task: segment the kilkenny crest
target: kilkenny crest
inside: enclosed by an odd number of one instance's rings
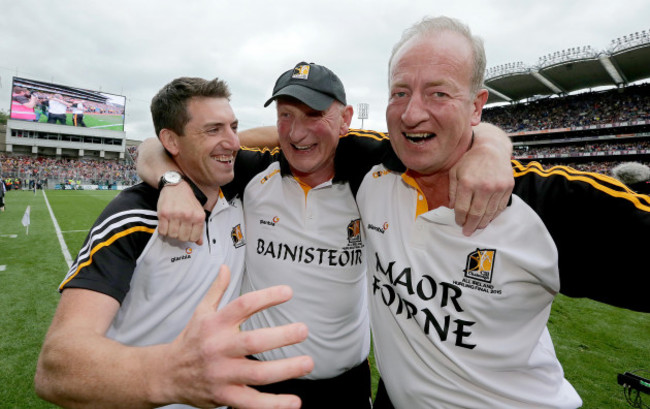
[[[237,248],[244,246],[246,243],[243,234],[241,224],[237,224],[231,231],[231,238],[233,242],[234,247]]]
[[[496,253],[496,249],[478,249],[478,248],[467,256],[466,266],[464,270],[465,277],[489,283],[492,281],[492,277]]]
[[[356,219],[351,221],[348,225],[347,230],[347,238],[349,244],[356,244],[361,243],[361,223],[360,219]]]

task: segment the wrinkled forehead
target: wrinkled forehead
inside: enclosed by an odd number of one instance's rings
[[[456,71],[471,73],[473,62],[472,48],[470,42],[460,34],[449,31],[438,32],[418,35],[405,42],[394,55],[389,68],[389,80],[391,84],[396,75],[416,70],[426,70],[426,67],[444,66],[455,72]]]

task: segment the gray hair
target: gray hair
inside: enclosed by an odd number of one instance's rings
[[[422,20],[404,31],[400,40],[394,45],[389,61],[389,77],[391,74],[393,60],[396,54],[404,44],[414,37],[425,37],[429,35],[445,32],[453,32],[465,37],[472,46],[474,58],[474,68],[471,80],[471,91],[475,93],[479,91],[483,86],[486,64],[486,56],[483,41],[480,37],[472,35],[471,31],[468,26],[458,20],[449,17],[441,16],[439,17],[426,17]]]
[[[612,176],[619,180],[624,184],[628,185],[650,180],[650,167],[636,162],[626,162],[618,165],[611,170]]]

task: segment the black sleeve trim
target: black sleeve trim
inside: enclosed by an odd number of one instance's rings
[[[273,162],[279,160],[280,152],[279,148],[270,149],[266,148],[262,149],[242,147],[238,152],[235,161],[235,168],[234,166],[235,177],[233,181],[222,187],[222,189],[228,198],[236,196],[242,197],[245,188],[252,178],[267,168]]]
[[[536,162],[524,166],[513,160],[515,183],[514,192],[530,205],[542,219],[558,248],[561,293],[573,297],[586,297],[616,306],[638,311],[650,312],[650,297],[646,294],[650,284],[650,272],[643,261],[648,251],[647,239],[650,232],[650,197],[636,194],[614,178],[599,174],[584,172],[561,166],[545,169]]]

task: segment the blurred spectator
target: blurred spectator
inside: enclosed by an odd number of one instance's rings
[[[17,86],[12,89],[12,95],[11,118],[32,121],[36,121],[36,116],[34,109],[38,101],[37,97],[28,90]]]
[[[5,211],[5,207],[4,198],[6,192],[6,188],[4,182],[2,178],[2,176],[0,176],[0,211],[4,212]]]
[[[612,176],[624,183],[632,190],[638,193],[646,194],[650,194],[650,167],[641,163],[633,162],[625,162],[627,163],[622,163],[614,167],[611,172]]]

